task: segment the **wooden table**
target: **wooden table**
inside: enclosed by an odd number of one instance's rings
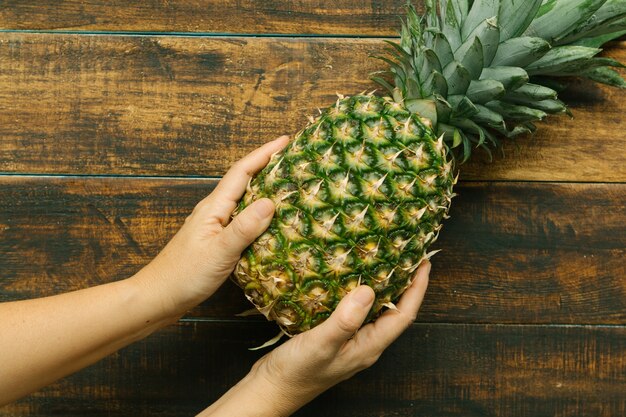
[[[374,88],[367,75],[382,64],[367,57],[382,51],[381,37],[395,36],[403,1],[318,0],[314,1],[210,0],[130,1],[114,0],[13,0],[0,3],[0,99],[0,302],[44,296],[125,278],[149,261],[170,238],[197,201],[210,192],[229,165],[260,144],[283,133],[294,134],[317,108],[333,103],[335,92],[354,93]],[[536,135],[505,146],[506,156],[489,165],[479,158],[464,167],[452,214],[437,245],[444,251],[435,258],[432,283],[419,319],[373,368],[338,386],[300,411],[297,416],[626,416],[626,102],[623,91],[582,83],[565,95],[576,118],[551,117]],[[194,310],[180,322],[76,374],[0,410],[0,416],[187,416],[201,410],[242,377],[261,354],[247,351],[276,334],[275,325],[233,316],[248,307],[239,290],[229,283],[214,298]],[[626,63],[626,41],[612,43],[605,53]]]

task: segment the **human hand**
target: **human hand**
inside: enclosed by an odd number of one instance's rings
[[[374,292],[369,286],[360,286],[348,294],[339,304],[336,310],[325,322],[309,331],[296,336],[259,360],[252,369],[249,379],[258,381],[260,395],[258,401],[268,401],[273,409],[268,415],[285,416],[289,415],[327,389],[374,364],[385,349],[405,331],[414,321],[426,291],[431,264],[426,260],[418,269],[412,284],[405,292],[397,305],[397,310],[388,310],[374,322],[359,329],[366,317],[374,301]]]
[[[231,215],[244,193],[250,178],[267,164],[274,153],[280,151],[288,142],[288,137],[284,136],[257,149],[233,165],[210,195],[198,203],[181,228],[156,258],[138,273],[134,278],[140,281],[146,290],[157,292],[165,314],[173,316],[181,315],[213,294],[232,272],[244,249],[263,233],[270,223],[275,209],[273,202],[268,199],[261,199],[252,204],[231,220]]]

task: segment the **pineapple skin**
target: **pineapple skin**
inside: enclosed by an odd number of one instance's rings
[[[430,121],[408,111],[401,103],[369,94],[337,99],[335,105],[325,110],[294,138],[284,150],[274,155],[267,166],[252,179],[236,213],[260,198],[270,198],[276,204],[276,213],[268,230],[245,251],[233,274],[235,282],[243,289],[246,296],[269,320],[275,320],[285,333],[292,335],[305,331],[323,322],[346,294],[360,284],[368,284],[377,295],[367,321],[375,319],[385,307],[390,308],[411,283],[414,272],[422,261],[428,257],[427,249],[436,239],[449,210],[455,183],[452,158],[442,137],[436,138]]]

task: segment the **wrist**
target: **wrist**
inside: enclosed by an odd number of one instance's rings
[[[185,236],[182,229],[154,259],[135,274],[135,278],[146,291],[153,296],[155,302],[158,302],[164,315],[179,318],[212,295],[223,282],[227,275],[226,273],[222,279],[215,279],[220,275],[213,272],[206,255],[194,248],[200,244],[194,244],[194,239]]]
[[[229,417],[235,415],[239,417],[288,417],[309,401],[299,401],[299,396],[290,388],[266,376],[255,367],[242,380],[208,408],[198,415],[198,417]]]
[[[250,416],[287,417],[302,406],[294,403],[294,398],[290,396],[288,390],[270,379],[266,378],[257,372],[251,371],[242,381],[242,390],[246,390],[252,401],[248,404],[252,404]]]
[[[173,323],[182,317],[188,309],[176,302],[171,290],[168,289],[167,281],[149,268],[149,264],[125,281],[137,292],[140,302],[144,307],[148,315],[156,321],[163,322],[167,324]]]
[[[303,379],[301,375],[297,375],[280,372],[276,369],[272,369],[270,357],[265,357],[256,364],[248,375],[250,385],[254,393],[256,392],[260,402],[264,401],[269,405],[270,415],[288,416],[295,412],[326,390],[322,387],[313,380],[309,379]]]

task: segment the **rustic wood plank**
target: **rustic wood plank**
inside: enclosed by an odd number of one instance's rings
[[[374,61],[366,58],[381,43],[372,41],[359,41],[228,38],[224,39],[148,37],[64,36],[21,34],[0,34],[0,107],[7,110],[0,112],[0,171],[50,173],[178,175],[219,175],[238,158],[256,146],[303,123],[316,104],[334,102],[337,87],[357,92],[369,84],[366,74],[375,67]],[[352,58],[363,57],[364,71]],[[334,72],[340,73],[341,80],[336,87]]]
[[[99,0],[10,0],[4,2],[0,10],[0,28],[23,30],[171,32],[212,33],[352,35],[365,36],[396,36],[406,0],[345,0],[301,1],[233,0],[171,0],[166,2],[154,0],[145,1]],[[423,6],[421,1],[416,4],[421,10]]]
[[[447,222],[436,247],[444,250],[434,258],[434,271],[428,296],[423,308],[423,320],[440,322],[509,323],[579,323],[623,324],[626,320],[626,200],[626,184],[463,183],[456,190],[461,195],[454,200],[452,218]],[[128,277],[151,259],[175,232],[195,203],[212,190],[215,180],[184,180],[136,178],[53,178],[5,176],[0,178],[0,301],[29,298],[59,293]],[[228,283],[209,301],[193,311],[190,315],[215,319],[229,319],[250,307],[237,287]]]
[[[306,123],[306,115],[334,102],[336,91],[352,93],[375,87],[366,77],[381,64],[367,57],[382,50],[382,41],[375,39],[195,38],[51,35],[3,33],[0,40],[0,172],[41,173],[209,176],[222,175],[230,164],[260,144],[283,133],[293,134]],[[463,166],[464,179],[606,182],[626,182],[623,116],[626,112],[626,101],[618,90],[582,83],[570,97],[576,118],[554,117],[542,125],[541,133],[534,137],[519,139],[519,151],[512,145],[506,147],[507,157],[487,166],[479,162]],[[609,54],[626,63],[626,42],[616,43]]]
[[[626,327],[507,326],[420,324],[413,326],[385,353],[374,367],[339,385],[298,412],[295,416],[378,417],[407,416],[529,416],[583,416],[610,417],[626,415]],[[262,342],[273,335],[274,329],[266,325],[252,324],[180,323],[126,349],[81,372],[14,404],[0,410],[0,416],[91,415],[178,416],[195,414],[217,398],[246,373],[261,353],[247,351],[248,347]]]

